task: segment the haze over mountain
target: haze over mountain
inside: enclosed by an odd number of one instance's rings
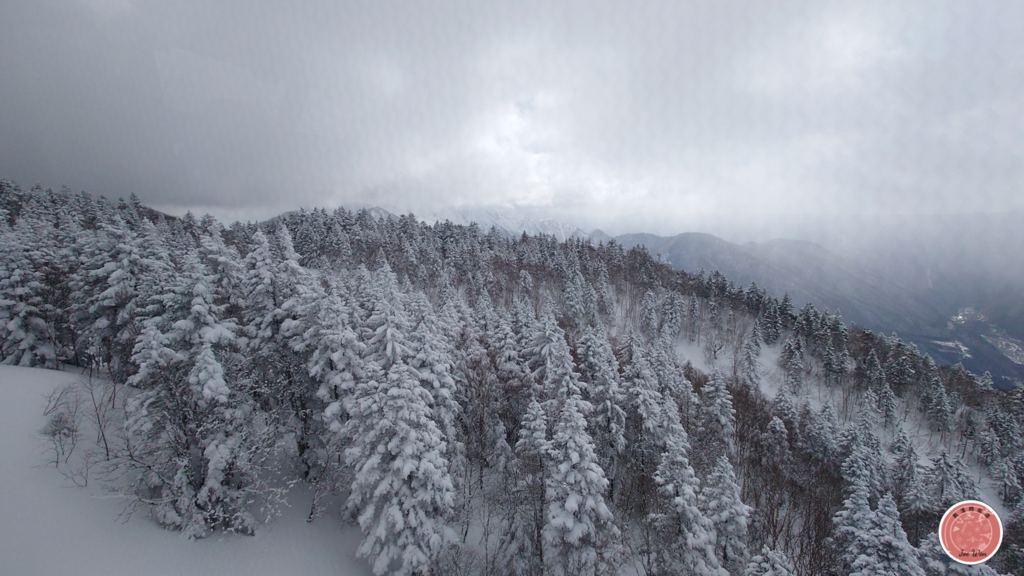
[[[931,216],[875,218],[836,217],[758,226],[710,222],[698,227],[759,241],[732,242],[708,232],[685,232],[668,237],[639,231],[612,236],[598,229],[586,234],[579,226],[544,217],[544,211],[497,207],[486,209],[447,210],[423,219],[427,221],[447,220],[462,224],[476,223],[484,233],[493,226],[508,237],[544,233],[563,241],[568,238],[586,239],[595,244],[613,239],[627,248],[641,245],[680,271],[718,271],[739,287],[753,282],[778,298],[788,293],[798,308],[809,302],[818,307],[841,311],[846,320],[883,333],[897,332],[943,363],[961,363],[976,373],[991,371],[998,385],[1010,386],[1012,381],[1024,379],[1024,266],[1017,265],[1018,254],[1024,254],[1024,232],[1017,224],[1017,214],[975,214],[955,217]],[[967,308],[977,311],[960,321],[951,321]],[[777,233],[791,236],[772,237]]]

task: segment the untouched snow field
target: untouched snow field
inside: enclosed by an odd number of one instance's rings
[[[298,490],[289,497],[293,505],[274,524],[261,526],[253,537],[216,534],[204,540],[191,542],[154,524],[142,508],[125,523],[118,517],[123,508],[122,500],[108,495],[94,481],[86,488],[75,487],[51,466],[44,465],[43,445],[37,431],[43,426],[46,395],[57,386],[77,378],[77,373],[0,366],[0,574],[13,576],[226,575],[303,575],[360,576],[373,574],[367,562],[353,557],[360,538],[358,528],[342,524],[336,508],[309,524],[305,520],[310,500]]]

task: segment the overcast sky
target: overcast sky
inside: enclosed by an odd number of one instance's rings
[[[373,205],[425,214],[444,206],[515,205],[585,226],[600,226],[610,231],[680,232],[696,220],[730,214],[751,220],[776,215],[1002,212],[1024,209],[1024,3],[1018,2],[664,2],[316,2],[76,0],[6,0],[0,3],[0,177],[116,197],[134,192],[146,203],[177,214],[189,209],[229,218],[262,218],[303,206]]]

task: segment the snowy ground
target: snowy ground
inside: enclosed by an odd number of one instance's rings
[[[57,386],[77,377],[72,373],[0,366],[0,574],[13,576],[166,575],[283,575],[288,574],[346,576],[371,575],[368,563],[353,557],[360,536],[357,528],[343,525],[336,513],[329,513],[310,524],[305,522],[309,499],[300,493],[292,494],[293,507],[272,525],[259,528],[255,537],[216,535],[205,540],[191,542],[154,524],[143,510],[124,523],[118,517],[123,508],[121,500],[107,496],[99,487],[75,488],[52,467],[45,466],[38,431],[44,423],[45,396]]]

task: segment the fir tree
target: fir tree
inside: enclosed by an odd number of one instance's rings
[[[715,527],[717,538],[716,551],[721,564],[725,568],[732,574],[742,574],[748,555],[746,543],[748,526],[752,509],[742,502],[732,465],[724,454],[718,460],[700,493],[698,503],[700,508]]]
[[[937,511],[946,509],[956,503],[966,499],[972,499],[977,497],[977,488],[963,461],[959,456],[951,455],[944,449],[932,461],[932,466],[925,479],[926,484],[935,502],[932,508]]]
[[[712,521],[703,514],[698,505],[699,482],[689,462],[690,447],[687,434],[678,421],[678,412],[669,398],[666,402],[667,424],[665,442],[666,448],[654,477],[663,503],[663,512],[654,518],[664,541],[662,552],[662,569],[668,573],[715,575],[724,576],[728,574],[720,565],[715,551],[717,546],[715,527]]]
[[[838,421],[834,409],[830,403],[826,403],[812,420],[806,431],[806,446],[813,459],[824,466],[830,465],[837,456],[837,437]]]
[[[546,480],[546,497],[549,507],[544,533],[549,549],[558,560],[553,572],[563,574],[605,574],[610,568],[603,560],[601,552],[618,532],[612,521],[612,513],[604,501],[604,495],[608,488],[608,483],[598,463],[591,438],[586,429],[586,423],[582,414],[589,406],[577,395],[571,395],[564,402],[549,446],[551,467]]]
[[[758,327],[758,323],[755,323],[744,343],[741,353],[737,372],[738,372],[740,382],[752,389],[756,390],[760,388],[760,369],[759,357],[761,349],[760,345],[761,331]]]
[[[131,477],[129,489],[137,500],[154,505],[154,514],[161,524],[181,530],[189,537],[203,537],[216,528],[251,533],[256,521],[247,507],[255,496],[269,493],[260,479],[260,470],[265,466],[275,444],[273,436],[257,427],[253,419],[252,399],[236,379],[239,372],[235,321],[223,316],[227,304],[216,300],[211,286],[217,280],[192,257],[187,264],[186,272],[166,297],[169,315],[151,318],[137,342],[133,360],[140,368],[127,382],[143,391],[129,399],[127,406],[126,440],[129,454],[124,463]]]
[[[516,490],[515,507],[511,510],[512,518],[509,524],[509,535],[503,542],[507,557],[511,559],[519,572],[533,574],[543,574],[545,562],[545,547],[544,528],[547,524],[548,504],[546,488],[550,457],[550,442],[547,436],[547,420],[543,409],[536,398],[532,398],[525,415],[515,450],[518,480]]]
[[[561,405],[569,395],[580,393],[578,375],[574,370],[571,353],[565,338],[565,334],[549,314],[540,324],[531,341],[531,346],[526,353],[529,359],[529,365],[533,371],[532,375],[545,399],[543,404],[549,416],[557,413]]]
[[[718,371],[713,370],[708,382],[703,389],[703,406],[706,414],[705,425],[709,428],[716,440],[724,446],[726,454],[730,455],[734,452],[735,442],[735,411],[733,407],[731,395],[726,387],[724,378]]]
[[[615,478],[615,469],[625,450],[625,436],[626,414],[623,408],[626,396],[620,386],[617,362],[612,352],[610,344],[602,332],[594,328],[587,328],[580,339],[577,349],[580,360],[580,380],[585,382],[589,400],[593,407],[588,419],[590,429],[594,431],[593,436],[599,462],[610,478]]]
[[[888,383],[884,383],[879,390],[878,399],[878,407],[881,413],[884,425],[890,428],[896,424],[897,410],[896,398]]]
[[[357,385],[346,408],[350,417],[344,426],[343,433],[350,443],[345,452],[346,461],[355,472],[347,507],[357,519],[365,537],[357,550],[357,556],[370,558],[375,573],[419,574],[428,572],[431,564],[455,536],[445,522],[454,508],[454,488],[445,456],[446,446],[441,432],[431,416],[432,395],[423,387],[415,370],[405,363],[395,361],[385,373],[374,365]]]

